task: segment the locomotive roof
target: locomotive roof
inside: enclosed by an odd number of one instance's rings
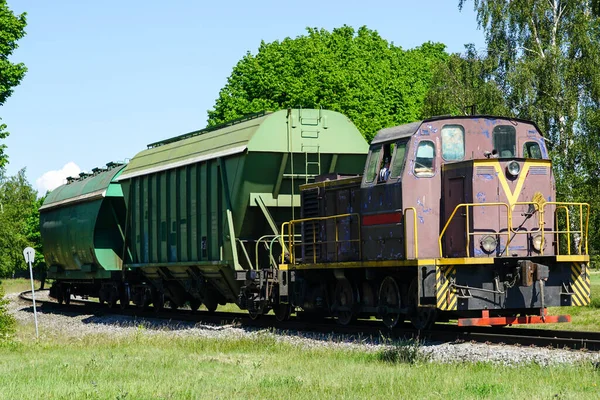
[[[473,116],[436,116],[424,120],[382,129],[378,131],[371,144],[376,144],[409,137],[415,134],[421,125],[424,123],[443,120],[472,119],[488,119],[514,121],[533,125],[539,133],[543,136],[542,132],[534,122],[528,120],[517,118],[499,116],[485,115],[477,115]]]

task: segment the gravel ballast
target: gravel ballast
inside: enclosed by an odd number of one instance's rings
[[[113,315],[98,316],[86,313],[80,308],[71,313],[37,311],[41,338],[50,338],[57,336],[76,339],[89,335],[106,335],[114,337],[124,337],[136,335],[162,335],[170,337],[187,338],[240,339],[268,335],[280,341],[304,348],[326,347],[369,352],[384,350],[393,346],[379,338],[305,332],[283,332],[231,325],[216,326],[207,324]],[[542,366],[564,364],[574,364],[586,361],[600,363],[600,353],[557,349],[492,345],[476,343],[423,343],[420,348],[425,360],[444,363],[477,362],[486,362],[503,365],[516,365],[528,363],[535,363]],[[33,325],[32,304],[19,299],[17,292],[5,295],[9,301],[8,310],[20,324]],[[48,292],[41,292],[35,296],[44,298]]]

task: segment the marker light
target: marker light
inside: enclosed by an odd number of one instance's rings
[[[507,169],[508,173],[514,177],[518,176],[518,175],[520,172],[520,166],[517,161],[512,161],[507,165]]]
[[[543,238],[541,234],[538,234],[532,238],[532,244],[535,250],[539,252],[541,251],[542,245],[542,240]]]
[[[480,244],[484,251],[489,254],[496,250],[497,244],[496,238],[494,236],[490,236],[488,235],[481,239]]]

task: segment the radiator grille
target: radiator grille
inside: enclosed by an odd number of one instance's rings
[[[532,175],[547,175],[548,173],[548,167],[542,166],[532,166],[531,168],[530,166],[529,173]]]

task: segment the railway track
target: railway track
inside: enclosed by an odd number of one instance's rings
[[[78,312],[83,311],[97,315],[122,315],[140,318],[151,318],[218,325],[237,324],[241,327],[248,327],[302,332],[331,333],[360,337],[379,337],[391,339],[415,339],[426,342],[467,342],[524,346],[547,347],[575,350],[600,351],[600,332],[571,331],[505,327],[472,327],[468,328],[438,324],[431,330],[417,331],[408,324],[401,325],[390,331],[382,325],[381,321],[371,320],[358,320],[355,324],[343,326],[330,319],[314,321],[297,317],[285,322],[278,322],[273,315],[265,315],[256,320],[249,319],[248,313],[195,311],[182,309],[161,311],[147,310],[131,307],[126,309],[112,308],[88,300],[72,299],[69,306],[59,304],[54,301],[43,300],[36,298],[36,303],[39,303],[45,312]],[[23,300],[32,302],[30,291],[25,291],[18,296]]]

